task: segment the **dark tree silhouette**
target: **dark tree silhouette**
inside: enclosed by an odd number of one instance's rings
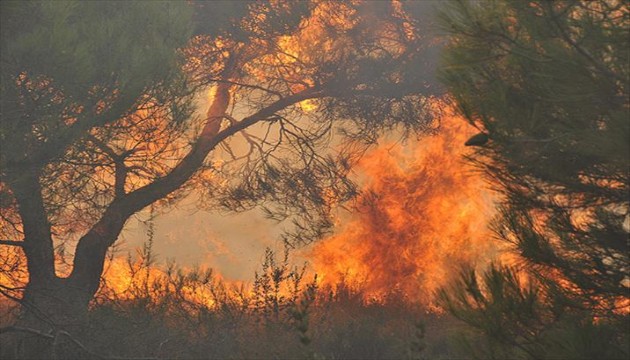
[[[498,357],[565,358],[628,357],[627,298],[630,290],[629,243],[630,137],[628,39],[630,24],[630,12],[626,2],[603,1],[451,2],[444,10],[444,24],[453,36],[441,68],[441,76],[452,93],[462,114],[491,138],[472,158],[488,175],[505,199],[495,226],[498,237],[508,243],[519,257],[515,270],[497,265],[480,279],[473,273],[466,273],[454,291],[443,293],[445,304],[452,312],[517,352],[493,354]],[[523,286],[524,277],[528,279],[528,286]]]
[[[25,311],[21,323],[43,331],[80,323],[99,284],[106,256],[129,218],[149,205],[166,206],[195,188],[201,190],[203,205],[238,211],[262,205],[271,218],[293,221],[295,231],[287,235],[287,241],[317,239],[331,225],[330,212],[334,205],[354,197],[355,187],[346,177],[356,149],[373,142],[382,131],[401,126],[408,131],[423,131],[431,120],[426,97],[434,93],[423,55],[429,42],[420,34],[420,23],[398,5],[382,2],[349,3],[343,2],[261,1],[229,3],[147,2],[2,2],[2,84],[1,143],[2,246],[23,248],[29,277],[22,299]],[[199,93],[207,93],[209,99],[203,115],[194,111]],[[65,275],[56,261],[71,258]],[[332,140],[345,145],[338,151],[328,148]],[[64,248],[71,249],[62,256],[57,253]],[[194,17],[196,28],[188,27]]]

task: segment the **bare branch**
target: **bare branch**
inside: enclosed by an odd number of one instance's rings
[[[24,242],[23,241],[13,240],[9,240],[1,239],[0,241],[0,245],[12,246],[23,247]]]

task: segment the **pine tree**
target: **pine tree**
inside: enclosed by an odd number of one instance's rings
[[[22,250],[26,261],[8,269],[27,269],[29,282],[18,288],[6,289],[24,304],[18,323],[46,334],[59,329],[80,335],[86,322],[89,304],[99,287],[108,251],[115,245],[128,219],[152,205],[162,209],[196,190],[201,208],[229,211],[244,211],[258,207],[273,219],[290,224],[285,239],[292,244],[317,239],[331,229],[334,206],[352,199],[358,191],[348,176],[352,160],[385,131],[396,127],[411,134],[431,130],[432,113],[429,98],[435,92],[421,68],[431,43],[419,34],[422,23],[414,20],[396,4],[381,2],[266,1],[234,2],[78,2],[1,2],[1,24],[0,201],[0,247]],[[333,140],[351,144],[338,151],[330,146]],[[61,270],[56,259],[69,259]],[[12,346],[1,346],[1,351],[12,351]],[[60,253],[63,244],[70,251]]]
[[[441,293],[444,304],[454,314],[481,330],[496,343],[503,344],[502,352],[494,353],[494,357],[557,358],[612,358],[628,356],[628,297],[630,289],[629,246],[630,219],[629,208],[630,121],[628,47],[630,12],[627,2],[602,0],[598,1],[511,1],[451,2],[443,9],[442,20],[451,36],[439,74],[448,87],[461,113],[488,137],[471,158],[505,197],[493,228],[499,238],[511,245],[519,260],[510,266],[494,265],[483,277],[469,271],[450,289]]]

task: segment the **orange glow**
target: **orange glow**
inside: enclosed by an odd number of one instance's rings
[[[359,162],[359,170],[366,180],[364,191],[356,211],[338,233],[316,245],[310,255],[314,264],[314,270],[322,277],[324,284],[334,285],[342,281],[360,281],[368,295],[378,297],[393,291],[401,292],[411,300],[418,300],[430,305],[433,291],[444,285],[458,273],[460,265],[466,263],[484,265],[498,253],[493,244],[487,225],[494,212],[493,196],[481,176],[462,157],[468,150],[463,143],[478,131],[448,110],[441,120],[441,129],[437,135],[428,136],[404,146],[398,143],[384,143]]]
[[[148,298],[155,302],[162,300],[168,295],[176,294],[181,297],[178,301],[185,301],[190,304],[212,308],[215,304],[215,295],[211,292],[216,286],[218,281],[222,281],[220,276],[213,274],[208,279],[207,283],[200,278],[195,278],[188,282],[185,274],[193,272],[184,268],[176,274],[169,273],[155,266],[144,264],[142,260],[130,261],[120,258],[114,258],[106,264],[106,268],[98,295],[121,300],[130,300],[142,298]]]

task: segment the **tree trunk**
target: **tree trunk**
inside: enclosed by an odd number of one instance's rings
[[[168,174],[141,188],[129,193],[119,191],[102,216],[79,241],[75,253],[73,269],[69,277],[64,279],[55,276],[53,242],[39,183],[39,173],[35,171],[27,176],[21,175],[9,183],[15,194],[24,227],[24,249],[28,264],[29,278],[23,301],[23,312],[10,334],[0,334],[0,358],[68,358],[67,353],[59,354],[59,340],[62,334],[67,343],[70,338],[75,351],[83,351],[74,357],[85,358],[92,356],[79,343],[86,332],[88,305],[98,289],[107,251],[113,245],[129,217],[154,202],[166,196],[180,187],[199,169],[207,155],[223,140],[291,105],[304,100],[322,96],[322,91],[312,88],[281,99],[221,131],[221,122],[225,116],[230,100],[230,82],[218,84],[215,97],[208,111],[206,123],[193,147]],[[124,184],[116,184],[124,189]]]
[[[23,305],[24,310],[18,322],[19,325],[31,327],[43,331],[49,331],[57,329],[62,329],[68,331],[76,330],[87,323],[87,307],[94,293],[85,290],[71,287],[66,279],[58,278],[49,284],[35,287],[28,286],[24,294]]]
[[[0,358],[5,359],[72,358],[88,358],[92,355],[82,347],[86,340],[85,336],[88,324],[87,317],[88,304],[93,295],[83,289],[72,287],[66,279],[56,278],[55,280],[44,284],[33,285],[33,282],[27,285],[22,302],[21,312],[17,321],[9,330],[0,337]]]
[[[50,225],[47,220],[37,171],[21,177],[12,183],[25,230],[24,248],[29,270],[29,280],[23,299],[22,314],[10,333],[0,336],[2,358],[51,358],[60,357],[58,345],[59,335],[63,333],[64,341],[69,338],[80,341],[87,328],[87,317],[88,305],[98,289],[108,248],[115,242],[128,218],[136,212],[180,187],[185,182],[198,170],[206,156],[216,145],[212,141],[220,129],[220,124],[229,103],[229,84],[220,84],[217,90],[217,94],[208,112],[208,120],[198,141],[191,151],[169,175],[157,181],[148,190],[127,194],[118,194],[97,223],[79,240],[74,259],[73,270],[67,279],[58,278],[54,273],[54,256]],[[90,356],[84,352],[79,358]],[[67,358],[68,354],[64,353],[62,357]]]

